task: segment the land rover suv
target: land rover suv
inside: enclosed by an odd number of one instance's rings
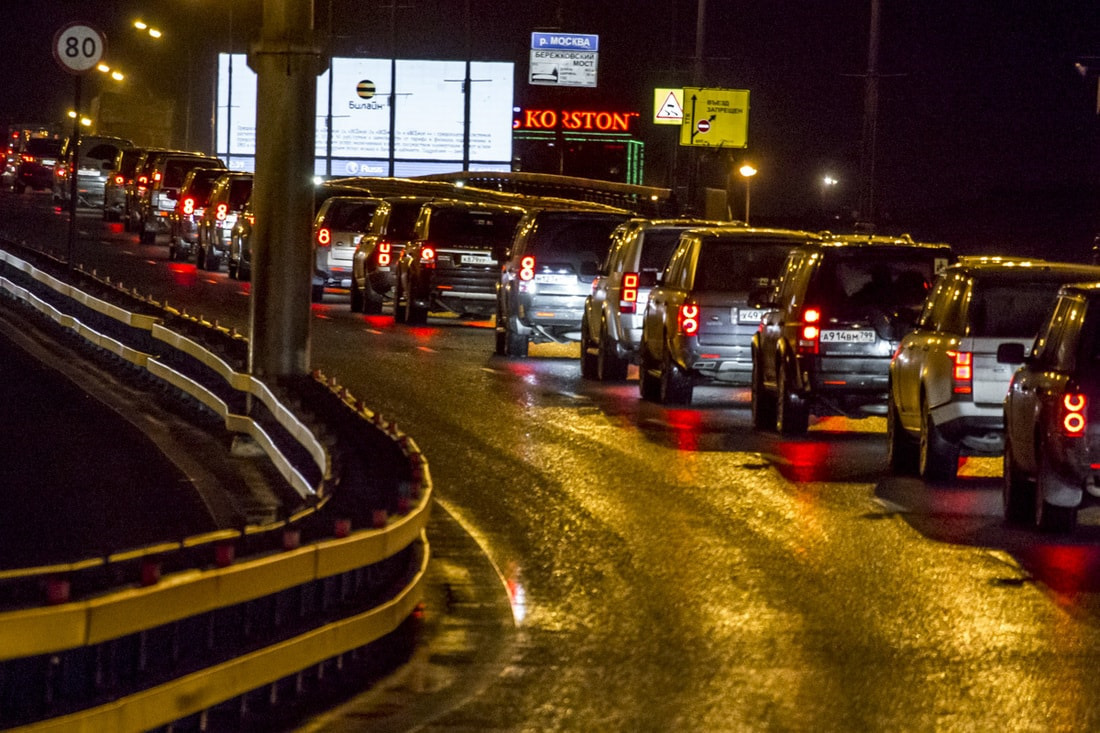
[[[527,357],[529,343],[579,341],[585,299],[592,290],[592,284],[610,247],[612,231],[631,217],[626,211],[575,208],[529,210],[518,226],[509,257],[501,269],[497,297],[496,328],[496,353],[516,357]]]
[[[463,315],[492,315],[496,307],[496,291],[501,264],[524,209],[514,206],[458,201],[435,201],[421,206],[412,239],[404,248],[397,266],[394,302],[394,320],[413,324],[425,322],[429,311],[447,311]]]
[[[756,429],[776,429],[785,434],[803,434],[808,428],[810,415],[844,415],[855,418],[886,415],[889,365],[902,337],[915,323],[935,276],[957,258],[947,244],[920,244],[907,237],[895,239],[878,236],[840,236],[794,248],[786,262],[773,300],[760,304],[769,309],[752,341],[752,416]]]
[[[954,480],[960,455],[999,455],[1003,448],[1003,404],[1014,369],[996,359],[1001,344],[1031,345],[1062,284],[1100,280],[1100,267],[1035,260],[987,258],[963,258],[941,274],[927,300],[914,330],[904,336],[889,369],[888,462],[894,473],[916,473],[929,482]]]

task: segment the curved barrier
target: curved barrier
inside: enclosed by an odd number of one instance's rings
[[[226,706],[244,711],[258,689],[271,701],[284,687],[301,690],[304,676],[324,677],[325,666],[384,638],[408,620],[420,602],[429,553],[425,532],[432,499],[428,466],[414,441],[318,373],[267,385],[243,371],[248,342],[232,331],[195,319],[80,271],[65,276],[65,266],[41,254],[6,244],[0,251],[0,297],[72,338],[93,357],[142,376],[150,386],[218,416],[229,431],[247,436],[262,448],[287,484],[283,493],[292,500],[287,515],[271,523],[233,528],[60,564],[0,571],[0,727],[21,730],[147,730]]]

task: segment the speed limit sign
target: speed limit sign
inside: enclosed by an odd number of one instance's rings
[[[73,22],[62,28],[54,37],[53,53],[59,64],[67,71],[77,74],[87,72],[96,66],[104,55],[106,41],[104,35],[98,30],[91,26],[81,22]]]

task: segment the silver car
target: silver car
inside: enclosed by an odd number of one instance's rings
[[[75,170],[76,180],[77,206],[99,208],[103,206],[106,184],[114,172],[115,161],[121,151],[132,148],[133,142],[124,138],[109,136],[81,136],[79,142],[79,160],[74,167],[72,159],[72,153],[67,140],[56,169],[55,182],[55,199],[64,204],[68,204],[71,194],[71,176]]]
[[[314,256],[314,269],[311,291],[311,302],[321,302],[326,287],[341,288],[351,288],[353,258],[359,238],[369,231],[372,215],[382,201],[378,198],[354,196],[333,196],[326,199],[319,208],[313,223],[312,240]]]
[[[1000,455],[1004,445],[1003,403],[1015,368],[997,361],[997,350],[1004,344],[1031,345],[1062,284],[1100,279],[1100,267],[1035,260],[1001,260],[997,258],[962,258],[959,263],[944,270],[931,290],[914,329],[904,336],[889,366],[888,431],[888,462],[896,473],[918,473],[927,481],[950,481],[956,477],[960,455]]]
[[[581,371],[583,377],[600,380],[620,380],[625,378],[629,364],[636,363],[642,328],[642,318],[651,290],[683,233],[686,229],[719,226],[742,226],[736,222],[724,222],[695,219],[633,219],[618,227],[612,235],[610,251],[585,302],[581,333]]]

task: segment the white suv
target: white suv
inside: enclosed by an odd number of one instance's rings
[[[1062,284],[1088,280],[1100,280],[1100,267],[1035,260],[1003,260],[999,258],[962,258],[958,263],[944,270],[927,298],[915,328],[903,338],[890,364],[887,418],[889,466],[896,473],[917,473],[927,481],[948,481],[956,478],[959,455],[998,455],[1004,448],[1003,402],[1015,367],[997,361],[998,346],[1008,343],[1031,345]]]

